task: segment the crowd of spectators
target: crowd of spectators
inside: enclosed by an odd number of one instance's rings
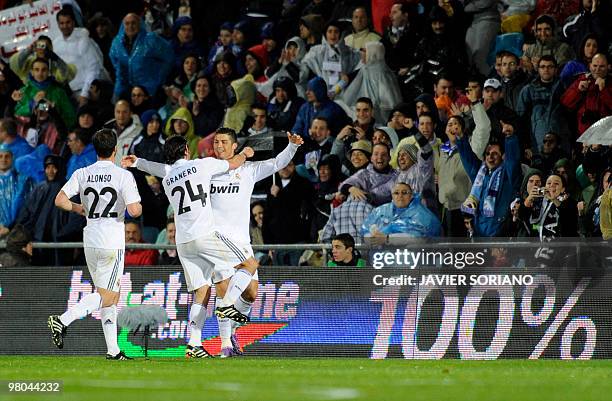
[[[612,80],[610,76],[611,29],[605,23],[612,15],[612,7],[603,0],[408,0],[392,3],[375,0],[277,0],[259,1],[127,0],[119,3],[63,0],[63,8],[55,16],[59,30],[57,37],[39,35],[26,47],[0,61],[0,237],[10,240],[18,259],[42,265],[83,263],[80,250],[30,250],[29,241],[80,241],[85,220],[52,207],[56,193],[75,170],[97,161],[90,137],[101,127],[112,129],[118,136],[117,163],[128,153],[162,163],[165,139],[178,134],[187,138],[191,158],[211,156],[214,131],[221,126],[235,129],[240,144],[254,147],[257,160],[275,156],[286,144],[285,130],[301,135],[305,142],[289,165],[256,187],[257,200],[252,206],[251,236],[254,244],[334,243],[333,266],[359,260],[354,241],[382,244],[395,237],[532,237],[542,242],[562,237],[612,238],[612,131],[605,132],[603,144],[576,142],[594,124],[612,114]],[[133,171],[143,201],[143,218],[126,223],[126,243],[174,243],[175,227],[159,178]],[[126,253],[126,264],[178,264],[176,251],[135,250]],[[301,251],[257,252],[262,263],[299,265]]]

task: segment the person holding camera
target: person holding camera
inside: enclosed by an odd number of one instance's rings
[[[566,182],[563,176],[556,174],[550,174],[547,179],[544,187],[532,186],[527,197],[520,203],[518,212],[519,218],[525,222],[525,226],[530,229],[529,236],[535,237],[539,237],[540,241],[549,240],[560,237],[577,237],[577,216],[578,214],[576,202],[572,199],[566,189]]]
[[[76,66],[67,63],[62,59],[53,51],[53,47],[51,39],[44,35],[40,35],[38,39],[31,44],[25,49],[11,56],[9,61],[11,70],[13,70],[22,81],[26,82],[35,60],[40,59],[46,60],[49,67],[50,75],[52,75],[58,83],[62,85],[67,84],[75,78],[77,70]]]
[[[12,92],[12,98],[17,104],[15,108],[15,116],[29,117],[32,115],[35,108],[45,112],[50,112],[53,108],[60,117],[64,125],[70,129],[76,124],[76,116],[74,108],[64,88],[51,76],[48,61],[42,58],[37,58],[32,64],[31,73],[25,86],[19,90]]]
[[[561,98],[561,103],[572,112],[576,112],[578,132],[579,136],[594,123],[600,119],[612,114],[612,84],[608,77],[609,67],[607,55],[598,52],[592,59],[589,66],[589,72],[578,76],[574,82],[565,92]]]

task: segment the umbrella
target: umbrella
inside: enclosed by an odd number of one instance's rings
[[[579,142],[590,145],[596,144],[605,145],[609,146],[612,145],[612,116],[608,116],[597,121],[584,132],[576,141]]]

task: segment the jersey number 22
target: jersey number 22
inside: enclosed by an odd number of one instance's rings
[[[86,197],[90,193],[94,195],[93,201],[90,208],[88,216],[89,219],[106,218],[115,218],[118,216],[117,212],[111,212],[111,210],[114,206],[117,200],[117,193],[114,188],[110,187],[106,187],[102,188],[99,194],[94,188],[89,187],[84,190],[84,194]],[[95,211],[99,202],[100,197],[108,193],[111,195],[110,201],[104,210],[101,215]]]

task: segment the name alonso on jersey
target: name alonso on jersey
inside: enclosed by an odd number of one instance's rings
[[[112,178],[113,177],[109,174],[110,175],[89,175],[87,178],[87,183],[110,182]]]

